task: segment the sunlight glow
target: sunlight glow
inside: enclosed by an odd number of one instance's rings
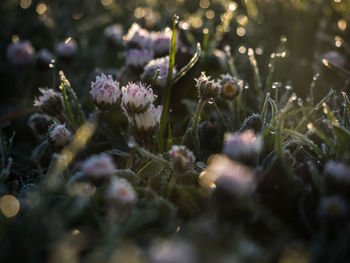
[[[9,218],[13,217],[17,215],[20,209],[20,204],[16,197],[12,195],[5,195],[0,198],[0,209],[4,216],[8,218]]]

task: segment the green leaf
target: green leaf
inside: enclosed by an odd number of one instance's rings
[[[320,148],[311,140],[304,135],[296,131],[288,129],[283,129],[282,132],[299,140],[307,145],[311,148],[317,153],[322,156],[324,155],[324,154]]]
[[[123,178],[130,182],[131,184],[135,185],[139,185],[140,181],[140,179],[133,171],[129,169],[123,170],[119,169],[121,170],[116,170],[115,175],[121,178]]]
[[[164,168],[166,169],[162,169],[162,171],[157,175],[153,176],[150,178],[149,179],[149,186],[153,189],[158,193],[163,193],[165,190],[167,186],[168,180],[170,176],[172,170]]]
[[[159,175],[163,169],[163,164],[157,161],[153,160],[152,160],[140,169],[137,174],[139,177],[147,181],[148,181],[149,178]]]
[[[176,75],[173,80],[173,83],[175,83],[184,76],[185,76],[188,71],[196,64],[200,57],[201,53],[201,47],[200,43],[197,43],[197,49],[195,53],[191,59],[186,66],[183,67]]]
[[[342,154],[346,152],[350,152],[350,131],[341,126],[333,126],[332,129],[332,131],[335,137],[337,147],[340,152],[340,154]]]
[[[303,117],[301,121],[300,121],[295,129],[295,131],[300,132],[301,130],[306,128],[307,123],[309,123],[312,116],[321,108],[322,104],[322,103],[327,102],[334,93],[335,92],[332,88],[327,95],[323,98],[321,100],[318,104],[309,111],[307,115]]]

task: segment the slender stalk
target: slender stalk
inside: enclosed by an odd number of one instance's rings
[[[67,94],[66,87],[63,82],[60,86],[62,93],[64,102],[67,113],[70,121],[74,129],[76,129],[76,122],[73,115],[69,104]]]
[[[226,46],[225,49],[224,48],[227,57],[227,61],[231,75],[234,76],[238,81],[239,77],[235,64],[234,59],[232,55],[231,50],[229,46]]]
[[[174,171],[167,186],[165,194],[165,197],[168,198],[170,197],[172,191],[176,184],[177,178],[177,176],[175,172]]]
[[[262,100],[262,84],[260,76],[260,74],[256,59],[255,58],[254,52],[252,48],[249,48],[248,51],[248,55],[250,63],[253,69],[254,75],[254,86],[255,90],[257,93],[257,98],[259,105],[261,104]]]
[[[200,119],[200,115],[207,101],[200,99],[199,100],[199,101],[197,105],[197,106],[193,119],[193,127],[192,125],[194,132],[196,132],[198,131],[198,129]]]
[[[200,57],[201,53],[201,47],[200,43],[197,43],[197,48],[196,52],[186,66],[183,67],[176,75],[173,79],[173,82],[171,83],[175,83],[180,79],[196,64]]]
[[[276,63],[276,57],[275,53],[272,53],[270,59],[269,67],[270,67],[265,84],[265,91],[269,91],[270,87],[271,88],[274,75],[275,71]]]
[[[126,166],[125,169],[131,169],[132,167],[136,152],[135,148],[132,148],[130,152],[129,158]]]
[[[163,109],[160,123],[159,136],[159,138],[162,151],[163,149],[163,134],[166,127],[167,115],[168,113],[171,94],[172,83],[173,75],[173,70],[175,62],[176,42],[176,26],[178,19],[179,18],[175,15],[174,14],[173,20],[173,24],[172,35],[170,51],[169,60],[168,76],[167,81],[167,85],[166,92],[163,105]]]
[[[262,111],[260,115],[261,117],[262,127],[262,129],[263,131],[266,125],[266,120],[267,104],[268,102],[270,97],[270,93],[268,92],[267,91],[265,100],[264,102]]]
[[[218,113],[221,119],[228,130],[233,131],[233,128],[229,121],[227,119],[222,112],[216,103],[217,102],[213,102],[213,105]]]
[[[65,76],[63,72],[64,71],[59,71],[59,73],[61,81],[61,86],[65,86],[64,87],[68,93],[69,97],[71,98],[71,102],[72,102],[74,106],[77,111],[77,114],[79,125],[82,125],[85,121],[85,116],[77,97],[76,93],[75,92],[72,88],[69,81],[68,80]]]
[[[323,102],[329,101],[327,100],[333,95],[335,91],[332,88],[327,95],[314,107],[311,109],[307,115],[303,117],[301,121],[300,121],[295,129],[295,131],[301,132],[300,131],[301,129],[305,129],[307,124],[308,123],[310,118],[321,108]]]
[[[155,75],[154,76],[153,80],[152,81],[152,87],[156,86],[158,77],[160,72],[160,68],[158,68]]]
[[[313,77],[313,81],[311,82],[310,89],[310,103],[312,107],[314,104],[314,88],[317,80],[319,76],[318,72],[317,75],[316,73]]]

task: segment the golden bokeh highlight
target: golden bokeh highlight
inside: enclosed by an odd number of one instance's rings
[[[200,0],[200,4],[199,2],[200,7],[204,9],[208,8],[210,4],[209,0]]]
[[[32,5],[32,1],[30,0],[21,0],[20,2],[20,6],[22,9],[26,9],[30,7]]]
[[[43,3],[39,3],[36,7],[36,11],[39,15],[43,15],[47,10],[47,6]]]
[[[236,34],[241,37],[245,36],[246,32],[246,29],[243,27],[238,27],[236,30]]]
[[[19,36],[17,35],[13,35],[11,39],[13,43],[20,41],[19,40]]]
[[[106,7],[112,5],[113,1],[114,0],[101,0],[101,4]]]
[[[208,19],[213,19],[215,16],[215,12],[212,10],[207,10],[205,14]]]
[[[11,195],[5,195],[0,198],[0,209],[4,216],[8,218],[9,218],[13,217],[17,215],[20,209],[20,204],[18,200],[15,196]]]
[[[339,29],[342,31],[345,31],[347,27],[347,23],[344,19],[340,19],[342,20],[339,20],[337,24]]]

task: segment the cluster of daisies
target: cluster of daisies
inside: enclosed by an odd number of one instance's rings
[[[101,76],[97,76],[95,82],[91,83],[90,95],[97,108],[104,111],[109,109],[120,102],[121,107],[129,122],[135,137],[143,141],[148,140],[153,136],[159,127],[162,110],[162,105],[157,106],[153,105],[157,97],[153,92],[153,89],[140,82],[136,83],[130,82],[127,85],[120,88],[120,84],[118,81],[114,81],[111,75],[102,74]]]
[[[153,82],[160,87],[164,87],[168,76],[169,62],[169,52],[171,43],[172,33],[170,29],[166,27],[163,31],[157,32],[150,32],[147,30],[134,23],[131,27],[128,32],[123,38],[125,46],[126,46],[125,61],[126,66],[130,67],[138,73],[141,73],[141,80],[148,82]],[[175,67],[173,70],[173,75],[177,74]],[[181,43],[177,40],[177,48]],[[157,71],[159,71],[157,78],[154,80],[155,76],[157,75]]]
[[[68,60],[72,58],[76,54],[78,50],[78,46],[77,42],[73,38],[69,38],[63,41],[57,43],[54,48],[55,52],[53,53],[45,48],[41,49],[36,53],[35,49],[32,45],[30,41],[26,40],[20,40],[16,37],[13,42],[8,45],[6,52],[6,57],[10,64],[16,68],[24,68],[36,63],[40,66],[44,66],[46,67],[51,63],[55,63],[56,56],[63,59]]]

